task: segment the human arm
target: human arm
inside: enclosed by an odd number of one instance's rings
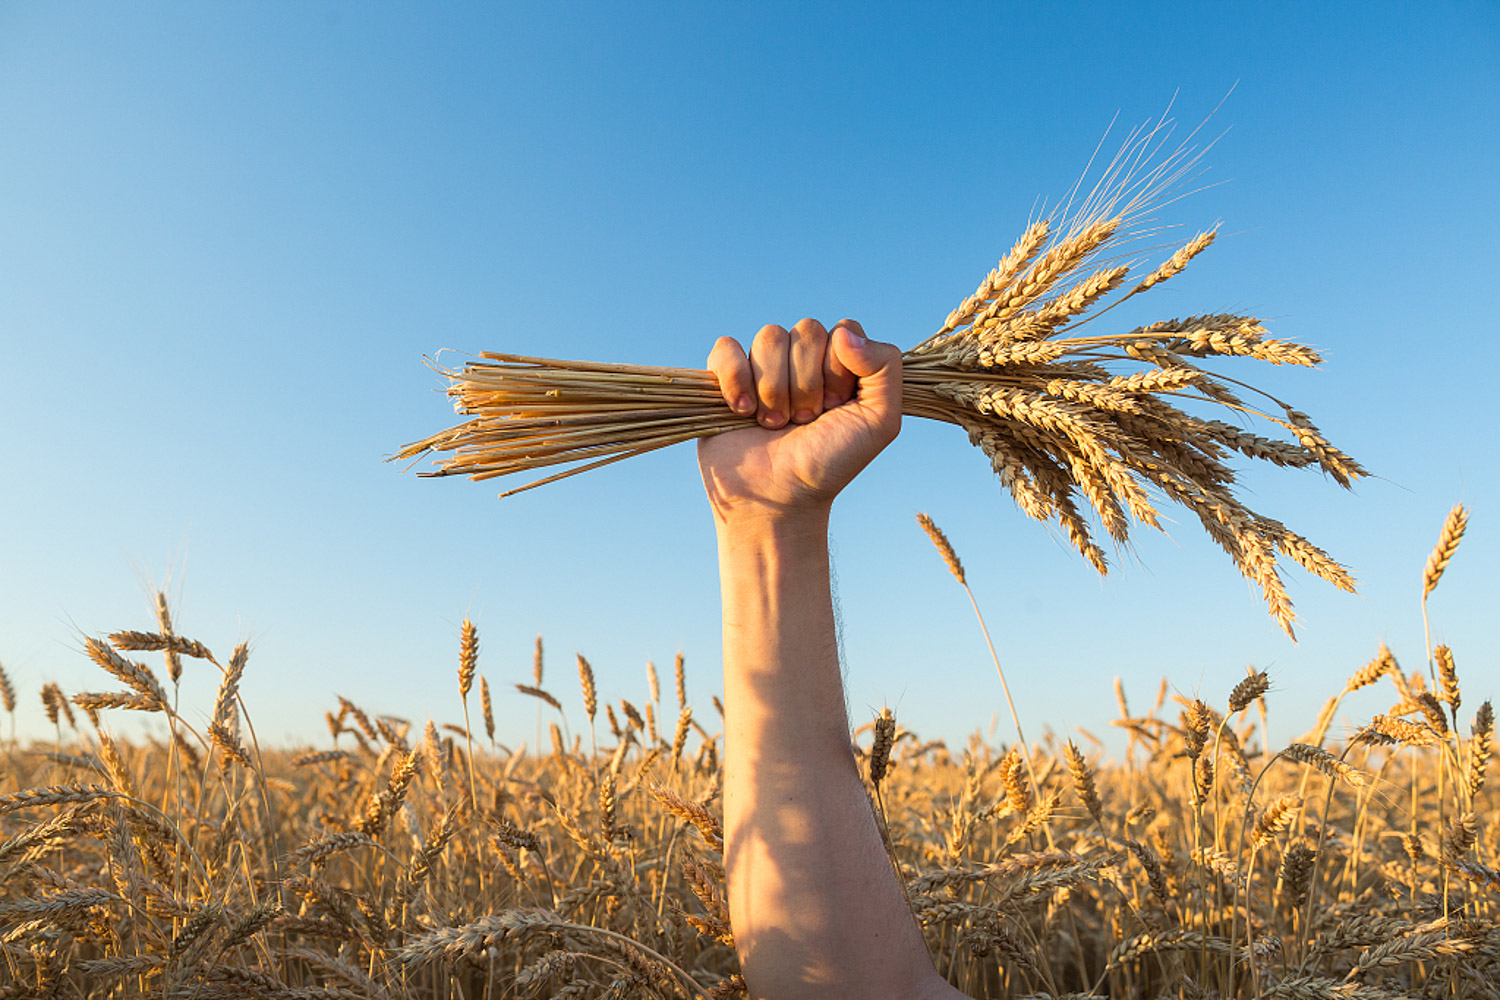
[[[790,331],[764,327],[746,356],[733,341],[720,340],[709,360],[729,404],[748,415],[750,398],[761,426],[702,440],[698,454],[717,530],[723,608],[726,738],[724,806],[729,907],[742,968],[752,996],[786,1000],[804,997],[931,998],[961,996],[937,974],[888,860],[850,745],[831,599],[827,530],[832,503],[838,492],[898,433],[900,425],[900,351],[866,339],[857,322],[843,321],[831,337],[816,321],[804,320]]]

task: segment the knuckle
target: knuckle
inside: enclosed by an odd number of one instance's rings
[[[823,324],[814,318],[807,317],[800,320],[792,329],[801,337],[806,338],[827,337],[827,331]]]
[[[771,324],[762,327],[755,337],[755,345],[762,347],[778,347],[788,339],[788,330],[778,325]]]

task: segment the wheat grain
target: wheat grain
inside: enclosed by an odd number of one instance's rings
[[[1471,738],[1469,742],[1469,758],[1466,781],[1471,799],[1477,799],[1483,790],[1488,762],[1491,756],[1494,725],[1494,716],[1490,701],[1486,700],[1477,711],[1471,727]]]
[[[587,659],[581,654],[577,654],[577,659],[581,688],[586,714],[592,723],[596,715],[598,707],[597,692],[593,668]]]
[[[366,738],[372,741],[379,739],[379,734],[368,716],[363,710],[346,699],[341,697],[340,700],[341,714],[346,714],[354,719],[357,725]]]
[[[1331,777],[1339,778],[1357,789],[1369,784],[1369,778],[1362,772],[1322,748],[1300,743],[1293,743],[1279,752],[1279,756],[1284,756],[1311,766]]]
[[[1301,843],[1294,843],[1288,847],[1284,854],[1278,873],[1281,886],[1281,894],[1291,908],[1295,909],[1302,906],[1306,899],[1311,882],[1316,854],[1314,850]]]
[[[1355,965],[1346,976],[1346,980],[1352,980],[1373,970],[1398,966],[1411,962],[1427,961],[1439,956],[1463,954],[1476,947],[1473,941],[1451,937],[1446,929],[1437,929],[1417,932],[1374,946],[1361,955]]]
[[[1284,979],[1274,984],[1264,995],[1270,1000],[1400,1000],[1401,995],[1381,988],[1324,977],[1296,975]]]
[[[267,898],[230,926],[220,946],[221,954],[247,941],[262,930],[273,920],[285,911],[279,900]]]
[[[404,751],[410,748],[405,735],[409,728],[409,722],[389,716],[382,716],[375,719],[375,728],[380,738],[384,740],[388,745]]]
[[[1181,272],[1191,260],[1205,249],[1216,239],[1217,228],[1199,234],[1160,265],[1133,289],[1132,294],[1141,293]]]
[[[48,723],[56,727],[60,722],[60,712],[65,700],[61,695],[60,690],[56,684],[49,682],[40,689],[39,694]]]
[[[896,722],[890,710],[887,706],[881,710],[874,723],[874,737],[871,748],[868,769],[870,781],[877,786],[883,781],[886,775],[896,732]]]
[[[164,592],[158,589],[155,594],[155,609],[159,627],[163,636],[169,639],[174,638],[174,630],[168,601]],[[172,682],[176,685],[180,682],[182,667],[181,653],[175,649],[169,648],[164,650],[164,656]]]
[[[239,643],[232,653],[229,662],[225,667],[216,696],[212,718],[220,728],[231,734],[237,729],[238,712],[236,702],[239,686],[248,658],[248,643]]]
[[[167,956],[167,964],[172,964],[183,958],[192,946],[201,940],[205,940],[222,916],[223,908],[221,904],[210,902],[201,907],[185,924],[172,941]]]
[[[1091,817],[1097,822],[1102,823],[1102,806],[1097,790],[1093,771],[1073,741],[1069,739],[1065,744],[1064,748],[1075,793],[1083,804]]]
[[[628,723],[634,730],[644,732],[645,728],[645,722],[640,713],[628,699],[621,699],[621,712],[625,716]]]
[[[461,697],[466,699],[472,687],[477,667],[479,648],[477,629],[470,619],[465,618],[461,627],[460,647],[459,684]]]
[[[103,890],[88,889],[67,891],[0,902],[0,915],[12,919],[51,919],[73,915],[79,911],[123,901],[118,895]]]
[[[496,820],[492,822],[495,836],[504,844],[514,849],[540,852],[542,848],[540,838],[534,833],[520,828],[508,822]]]
[[[710,849],[719,854],[723,852],[723,830],[719,821],[701,805],[684,799],[665,787],[655,783],[648,783],[646,787],[651,794],[665,809],[696,828]]]
[[[1364,667],[1351,676],[1344,688],[1346,693],[1355,691],[1374,684],[1383,676],[1394,673],[1399,677],[1399,668],[1393,655],[1382,641],[1376,656]]]
[[[495,721],[492,700],[489,686],[486,679],[481,675],[480,679],[482,715],[488,739],[493,742],[495,734]]]
[[[1451,859],[1446,862],[1446,866],[1461,877],[1477,885],[1483,886],[1493,892],[1500,892],[1500,869],[1484,865],[1476,862],[1465,860]]]
[[[1270,686],[1268,676],[1265,671],[1252,672],[1235,686],[1230,695],[1228,705],[1230,715],[1242,711],[1264,695]]]
[[[539,699],[558,711],[562,711],[562,705],[553,695],[539,688],[517,683],[515,687],[519,693]]]
[[[680,712],[673,739],[671,751],[674,771],[685,747],[689,730],[692,723],[692,713],[690,707],[684,707]]]
[[[1230,946],[1226,939],[1213,936],[1206,937],[1200,933],[1183,929],[1176,929],[1160,932],[1153,932],[1137,936],[1118,944],[1109,955],[1108,968],[1118,968],[1145,955],[1171,951],[1197,951],[1229,954]]]
[[[1441,700],[1447,703],[1454,712],[1461,706],[1461,693],[1453,655],[1449,646],[1440,644],[1433,650],[1441,691]]]
[[[1430,727],[1409,722],[1393,716],[1375,715],[1367,725],[1364,732],[1377,734],[1408,745],[1420,747],[1432,746],[1442,742],[1442,735]]]
[[[1195,760],[1201,756],[1207,742],[1213,722],[1212,713],[1206,704],[1199,699],[1194,699],[1182,715],[1182,720],[1184,735],[1184,749],[1188,756]]]
[[[920,512],[917,516],[918,522],[939,552],[947,568],[961,585],[966,585],[966,577],[960,560],[946,536],[927,514]]]
[[[1295,795],[1288,794],[1279,797],[1257,817],[1251,835],[1251,846],[1258,851],[1273,842],[1278,834],[1286,829],[1302,805],[1300,798]]]
[[[169,701],[154,674],[144,664],[124,659],[106,641],[89,636],[85,641],[85,651],[95,663],[142,695],[165,706]]]
[[[1423,573],[1423,601],[1437,586],[1465,533],[1468,521],[1468,512],[1462,504],[1457,504],[1450,511],[1446,518],[1438,542],[1429,557]]]
[[[8,861],[17,856],[29,852],[33,847],[53,840],[66,838],[78,832],[79,807],[75,807],[48,819],[0,843],[0,862]],[[64,885],[59,888],[76,888],[72,885]],[[50,873],[50,869],[41,870]]]
[[[1474,813],[1465,813],[1453,820],[1443,840],[1442,849],[1442,856],[1445,861],[1458,860],[1474,846],[1478,839],[1478,826]]]
[[[1449,728],[1446,715],[1438,698],[1428,691],[1422,691],[1415,696],[1415,706],[1427,720],[1429,726],[1441,736],[1446,736]]]
[[[359,847],[374,846],[376,842],[361,831],[329,834],[306,844],[289,854],[286,859],[287,866],[295,868],[305,864],[316,866],[335,853],[343,853]]]
[[[0,814],[20,809],[35,808],[51,805],[69,804],[92,801],[96,799],[114,796],[120,793],[97,785],[57,785],[54,786],[30,788],[0,796]]]
[[[296,755],[289,762],[292,767],[305,767],[342,760],[350,759],[353,755],[346,751],[338,750],[308,752]]]
[[[127,692],[81,692],[73,696],[72,703],[81,708],[92,716],[99,711],[109,709],[123,709],[150,712],[163,711],[166,707],[151,696]],[[57,705],[48,705],[49,716],[54,714],[56,708],[66,704],[65,700]]]
[[[218,722],[212,722],[208,729],[211,742],[220,752],[220,770],[226,772],[230,763],[237,763],[246,768],[253,768],[253,762],[235,734],[224,725]]]
[[[170,616],[168,612],[161,634],[125,630],[112,633],[108,636],[108,641],[114,648],[124,651],[162,651],[170,656],[184,655],[218,664],[211,652],[203,643],[170,633]],[[178,662],[177,675],[173,677],[174,683],[180,678],[181,666]]]
[[[0,705],[9,713],[14,713],[16,706],[16,697],[12,681],[2,665],[0,665]]]
[[[1164,907],[1170,905],[1171,895],[1160,859],[1145,845],[1133,840],[1126,840],[1125,845],[1140,864],[1147,877],[1148,884],[1152,893]]]

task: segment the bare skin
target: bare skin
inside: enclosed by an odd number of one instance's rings
[[[891,868],[850,747],[831,599],[827,530],[834,497],[898,434],[901,422],[901,362],[897,347],[868,340],[858,322],[843,319],[831,334],[815,320],[805,319],[791,329],[763,327],[747,354],[734,339],[720,338],[708,360],[727,402],[740,413],[755,413],[760,426],[701,440],[698,456],[717,531],[722,591],[726,726],[724,806],[729,907],[741,965],[752,997],[785,1000],[841,998],[923,1000],[963,996],[937,974]]]

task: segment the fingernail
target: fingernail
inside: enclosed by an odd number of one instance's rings
[[[864,334],[853,328],[845,326],[842,328],[852,337],[856,340],[862,341],[867,339]]]
[[[815,418],[815,414],[809,409],[801,409],[796,412],[794,419],[796,423],[803,424],[810,422]]]
[[[823,399],[823,406],[825,411],[829,410],[841,405],[842,401],[838,396],[832,393],[825,393]]]
[[[770,411],[763,415],[762,420],[767,427],[778,427],[785,423],[786,417],[778,411]]]
[[[748,395],[742,395],[736,401],[734,405],[734,410],[738,413],[743,414],[747,414],[753,411],[755,406],[753,399]]]

